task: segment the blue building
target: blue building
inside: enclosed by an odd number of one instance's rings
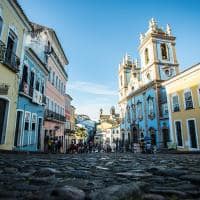
[[[21,150],[36,151],[40,150],[41,146],[41,136],[43,129],[43,123],[45,103],[45,95],[44,93],[45,89],[46,79],[48,75],[48,70],[43,62],[39,58],[36,54],[32,49],[27,47],[25,50],[25,53],[22,68],[20,74],[19,88],[19,92],[17,110],[17,117],[14,146],[17,150]]]
[[[178,74],[179,70],[179,66],[176,58],[175,41],[176,38],[172,35],[170,26],[168,24],[165,31],[159,27],[154,19],[151,19],[149,23],[149,30],[144,34],[140,34],[140,39],[139,52],[141,63],[133,60],[131,56],[126,54],[119,66],[119,104],[121,112],[121,116],[122,120],[121,125],[122,143],[131,145],[135,143],[138,143],[143,140],[157,146],[159,148],[167,147],[167,142],[171,141],[169,130],[169,122],[167,100],[165,89],[162,85],[164,81]]]

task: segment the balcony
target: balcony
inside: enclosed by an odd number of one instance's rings
[[[45,119],[47,120],[56,121],[65,122],[66,120],[65,116],[59,114],[50,110],[46,109],[45,112]]]
[[[15,72],[18,72],[19,70],[20,63],[20,59],[12,52],[12,50],[6,48],[5,44],[1,41],[0,42],[0,62],[4,64],[10,69]]]

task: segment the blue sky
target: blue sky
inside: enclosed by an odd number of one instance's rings
[[[87,114],[93,119],[98,119],[99,113],[99,109],[103,108],[105,112],[109,112],[110,107],[113,105],[117,106],[118,98],[118,65],[123,56],[126,52],[130,53],[134,58],[138,58],[139,33],[147,31],[149,19],[153,17],[157,20],[160,26],[165,28],[167,23],[171,24],[173,34],[177,37],[176,46],[178,60],[180,64],[180,68],[184,69],[200,61],[200,53],[199,49],[200,45],[200,11],[200,0],[104,0],[18,0],[30,20],[40,24],[54,28],[59,38],[69,60],[69,64],[66,69],[69,75],[69,79],[67,87],[67,91],[73,98],[73,104],[77,109],[77,113],[82,113]]]

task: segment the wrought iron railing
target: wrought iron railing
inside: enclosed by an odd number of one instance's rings
[[[12,70],[16,72],[18,72],[19,71],[20,61],[19,57],[15,56],[17,55],[13,53],[11,49],[7,49],[5,44],[1,41],[0,42],[0,62],[4,63],[5,64]]]
[[[66,120],[65,116],[59,114],[50,110],[46,109],[45,112],[45,119],[53,120],[62,121],[60,122],[65,122]]]

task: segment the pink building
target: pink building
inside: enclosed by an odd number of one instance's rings
[[[46,92],[45,90],[46,98],[46,104],[44,120],[44,133],[41,138],[42,150],[44,147],[44,140],[45,136],[50,136],[48,137],[61,140],[62,144],[62,152],[66,151],[65,150],[65,135],[64,135],[66,119],[65,116],[65,95],[66,85],[68,77],[64,67],[69,63],[56,34],[53,29],[36,24],[33,23],[35,36],[34,34],[31,39],[32,47],[36,48],[39,53],[40,58],[45,61],[49,71],[49,76],[46,85]],[[38,42],[32,42],[34,39]]]

